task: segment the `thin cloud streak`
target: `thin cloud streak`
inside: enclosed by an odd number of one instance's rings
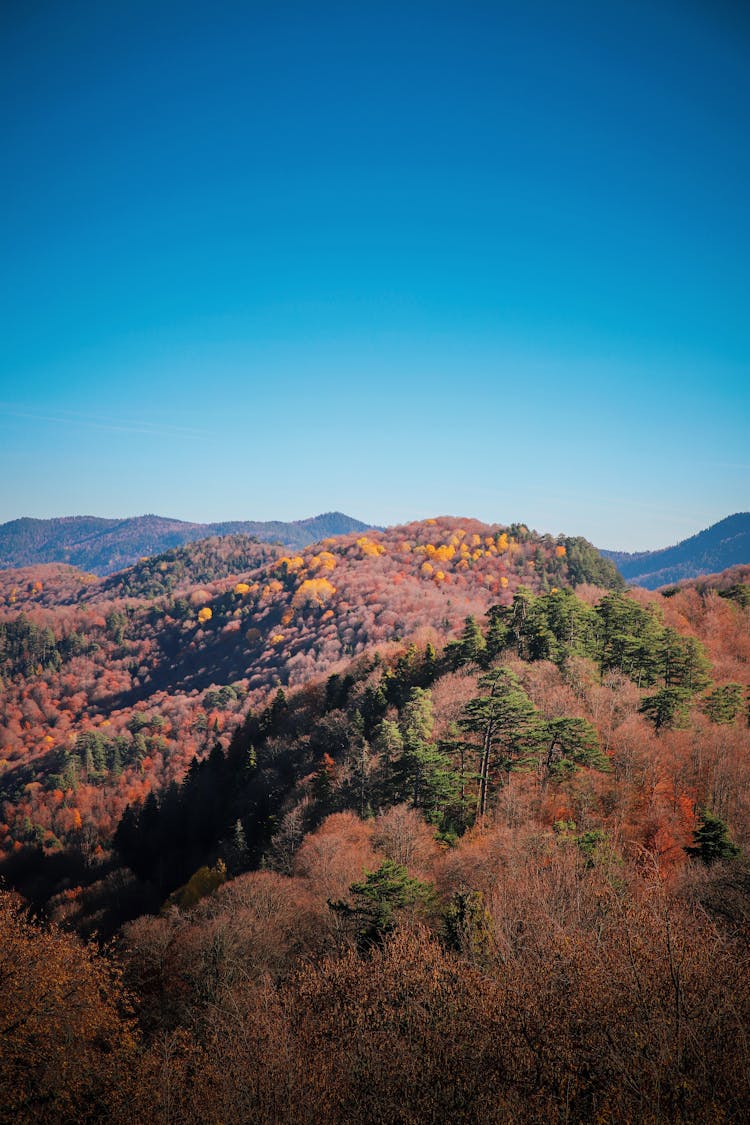
[[[547,499],[556,502],[567,502],[571,500],[590,505],[646,510],[657,514],[667,522],[678,524],[682,523],[686,519],[693,520],[697,519],[716,520],[715,512],[677,511],[673,508],[667,511],[662,504],[650,503],[634,497],[612,496],[595,496],[582,492],[558,492],[554,494],[547,491],[544,486],[529,485],[529,490],[544,491]]]
[[[9,408],[4,404],[0,404],[0,413],[6,417],[91,429],[109,432],[118,432],[139,434],[156,437],[170,437],[203,438],[215,436],[206,431],[192,428],[150,423],[142,420],[126,422],[68,411],[63,411],[53,414],[48,414],[26,409]]]

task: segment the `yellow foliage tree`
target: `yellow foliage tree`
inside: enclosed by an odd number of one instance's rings
[[[327,604],[336,592],[336,587],[326,578],[312,578],[302,582],[293,596],[292,603],[294,607],[299,608],[309,605],[322,607]]]
[[[304,559],[300,556],[289,557],[283,556],[278,561],[278,566],[282,571],[284,573],[295,573],[304,567]]]
[[[366,537],[361,537],[356,541],[357,545],[365,556],[372,556],[376,557],[385,553],[385,548],[382,544],[373,542]]]
[[[210,607],[204,605],[199,611],[197,617],[200,624],[202,624],[206,622],[212,618],[212,611]]]
[[[211,894],[226,881],[226,867],[221,858],[213,869],[205,865],[194,872],[187,884],[179,888],[170,895],[165,904],[165,908],[171,906],[178,906],[183,909],[189,909],[197,904],[203,898]]]
[[[323,570],[332,571],[336,565],[336,557],[329,551],[324,550],[318,554],[313,556],[309,564],[310,570]]]

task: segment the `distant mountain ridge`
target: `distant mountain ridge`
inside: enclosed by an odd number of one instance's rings
[[[141,558],[154,555],[199,539],[220,535],[246,535],[264,542],[279,542],[292,549],[300,549],[323,538],[371,529],[370,525],[339,512],[331,512],[296,521],[228,521],[205,524],[183,521],[150,514],[122,519],[76,516],[47,519],[20,518],[0,525],[0,568],[15,568],[44,563],[66,563],[101,576],[111,574],[134,564]]]
[[[631,584],[653,589],[683,580],[723,571],[732,566],[750,563],[750,512],[734,514],[673,546],[653,551],[631,553],[601,549],[601,554],[612,561],[626,580]]]

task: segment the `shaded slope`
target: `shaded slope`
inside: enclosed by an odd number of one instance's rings
[[[629,583],[655,589],[660,586],[699,576],[720,572],[732,566],[750,563],[750,513],[738,513],[724,519],[705,530],[673,546],[655,551],[632,553],[602,550],[601,554],[612,561]]]
[[[15,568],[44,563],[64,563],[101,575],[113,573],[142,559],[212,535],[243,534],[268,542],[279,542],[296,550],[326,536],[367,530],[368,525],[336,511],[298,521],[235,521],[206,524],[186,522],[154,515],[147,515],[120,520],[91,517],[66,517],[44,520],[23,518],[0,525],[0,568]]]

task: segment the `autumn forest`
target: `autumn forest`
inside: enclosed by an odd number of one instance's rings
[[[241,533],[197,539],[103,577],[55,561],[0,571],[0,1120],[10,1122],[633,1122],[746,1120],[750,1084],[750,565],[652,590],[627,586],[616,567],[584,539],[443,517],[386,529],[335,535],[294,550]]]

